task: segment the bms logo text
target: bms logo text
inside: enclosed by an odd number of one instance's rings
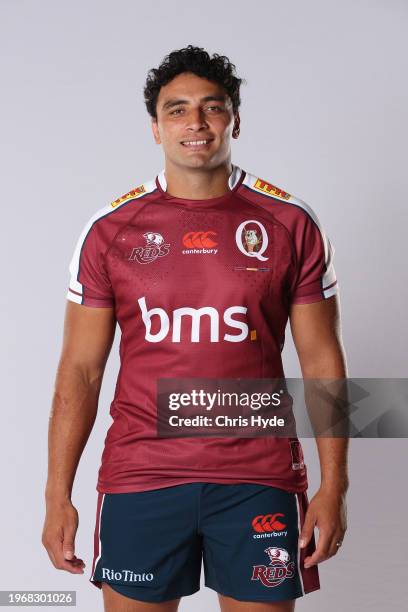
[[[219,323],[220,314],[217,309],[209,306],[205,306],[197,309],[192,307],[182,307],[175,310],[169,316],[165,310],[159,307],[148,309],[146,305],[146,299],[144,297],[137,299],[141,310],[142,318],[146,328],[145,340],[156,343],[163,341],[168,335],[170,328],[170,317],[172,317],[172,336],[171,338],[173,342],[181,342],[182,332],[182,321],[188,319],[188,330],[191,333],[190,342],[200,342],[200,325],[202,316],[209,317],[210,323],[210,342],[220,342]],[[229,342],[242,342],[247,338],[249,331],[248,326],[245,322],[232,318],[236,314],[246,314],[247,308],[243,306],[231,306],[224,311],[223,316],[223,320],[225,324],[234,329],[239,331],[239,333],[231,334],[227,333],[223,336],[222,340]],[[153,317],[156,317],[155,328],[159,322],[159,329],[153,334],[151,330]],[[189,339],[183,335],[183,340]],[[251,340],[253,335],[251,331]]]

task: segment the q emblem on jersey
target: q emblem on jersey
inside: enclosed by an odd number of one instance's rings
[[[264,226],[259,222],[255,220],[248,220],[241,223],[237,228],[235,237],[238,248],[243,254],[250,257],[254,257],[262,261],[268,260],[268,257],[264,257],[263,254],[266,250],[268,245],[268,236]]]

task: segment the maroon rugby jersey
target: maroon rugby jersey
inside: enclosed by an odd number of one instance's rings
[[[107,433],[96,490],[106,493],[143,491],[190,482],[240,483],[245,482],[274,486],[294,493],[307,490],[307,472],[298,438],[256,437],[251,438],[223,437],[160,438],[157,433],[156,385],[159,378],[279,378],[284,376],[281,355],[290,305],[316,302],[333,296],[338,290],[332,260],[334,251],[313,210],[303,201],[233,164],[228,194],[205,200],[189,200],[168,195],[164,169],[155,179],[143,184],[96,212],[83,229],[70,264],[71,279],[67,299],[89,307],[113,307],[121,330],[120,355],[121,364],[110,412],[113,421]]]

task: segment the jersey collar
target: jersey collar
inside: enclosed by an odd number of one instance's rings
[[[241,178],[243,174],[243,170],[236,165],[232,164],[232,172],[229,177],[228,184],[230,190],[232,191],[236,186]],[[160,186],[163,191],[167,191],[167,183],[165,175],[165,171],[164,169],[157,175],[156,179]]]

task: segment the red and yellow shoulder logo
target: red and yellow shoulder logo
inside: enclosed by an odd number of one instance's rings
[[[263,180],[258,178],[254,184],[254,188],[258,190],[266,193],[269,195],[278,197],[287,200],[291,198],[290,194],[271,184]]]
[[[146,192],[145,189],[144,185],[142,184],[119,198],[113,202],[111,204],[112,207],[116,207],[120,204],[124,203],[126,201],[137,198],[141,195]]]

